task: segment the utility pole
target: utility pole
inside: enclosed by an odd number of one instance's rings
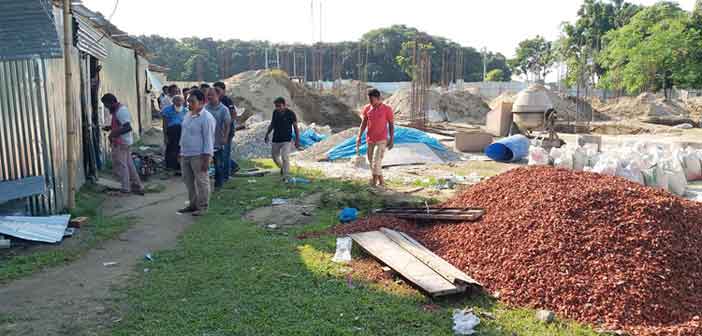
[[[281,69],[280,62],[280,51],[277,47],[276,50],[276,65],[278,69]]]
[[[483,61],[483,81],[486,81],[487,65],[487,58],[486,60],[487,49],[488,48],[484,47],[481,49]]]
[[[322,5],[322,1],[320,1],[319,6],[319,25],[320,23],[319,32],[319,42],[321,43],[323,40],[323,24]]]
[[[268,57],[269,51],[267,46],[265,49],[265,69],[268,70],[269,68],[269,59]]]
[[[71,57],[71,53],[73,25],[71,15],[71,0],[64,0],[63,4],[64,52],[65,80],[65,111],[66,115],[67,147],[67,196],[66,207],[70,210],[75,208],[75,195],[76,191],[75,174],[76,170],[75,149],[75,143],[76,129],[74,119],[74,109],[73,94]]]
[[[292,54],[293,68],[293,77],[295,77],[297,76],[296,61],[296,53],[294,49],[293,50]]]

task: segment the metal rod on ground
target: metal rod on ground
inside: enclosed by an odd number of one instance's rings
[[[64,0],[63,3],[64,53],[65,75],[65,103],[67,142],[67,196],[66,207],[72,210],[75,206],[75,172],[76,168],[75,157],[75,140],[76,130],[74,120],[73,93],[72,80],[71,53],[72,31],[73,25],[70,12],[71,0]]]

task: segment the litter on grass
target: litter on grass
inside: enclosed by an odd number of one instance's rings
[[[272,204],[273,206],[282,205],[288,204],[288,200],[287,199],[279,198],[273,198],[272,200]]]
[[[463,309],[465,310],[454,310],[453,317],[454,324],[453,329],[456,335],[472,335],[477,331],[473,330],[480,324],[480,319],[469,310]]]
[[[349,237],[342,237],[337,239],[337,243],[336,252],[332,260],[333,262],[340,263],[345,263],[351,261],[352,239]]]

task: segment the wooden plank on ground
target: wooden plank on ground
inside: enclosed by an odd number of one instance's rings
[[[480,283],[475,280],[457,268],[428,249],[405,233],[385,228],[381,228],[381,232],[387,236],[391,240],[407,251],[450,282],[458,286],[476,286],[483,287]]]
[[[414,256],[387,237],[386,235],[379,231],[373,231],[369,232],[352,234],[349,236],[366,251],[373,256],[394,270],[408,280],[428,293],[433,296],[439,296],[453,294],[463,292],[465,288],[455,286]]]
[[[0,181],[0,203],[2,203],[13,200],[32,196],[45,193],[46,189],[46,183],[43,176],[32,176],[10,181]]]
[[[475,221],[484,215],[485,210],[477,208],[388,208],[375,211],[376,214],[389,215],[399,218],[408,219],[443,220],[464,221]]]
[[[99,178],[96,184],[108,190],[116,191],[121,190],[121,185],[119,182],[105,178]]]

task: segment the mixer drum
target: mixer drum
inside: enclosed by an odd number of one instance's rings
[[[533,84],[528,88],[520,92],[517,96],[513,105],[513,120],[520,129],[527,130],[539,129],[544,127],[544,116],[545,112],[552,108],[553,104],[548,96],[546,89],[542,84]]]

